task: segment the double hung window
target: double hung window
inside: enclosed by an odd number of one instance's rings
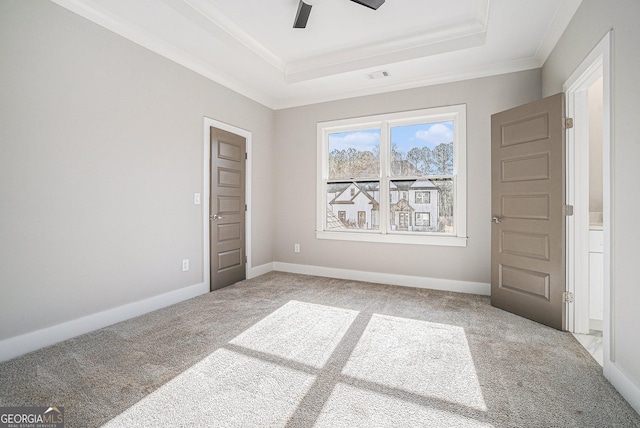
[[[317,127],[319,168],[318,185],[318,214],[317,237],[323,239],[353,240],[434,245],[466,246],[466,109],[464,105],[437,108],[320,123]]]

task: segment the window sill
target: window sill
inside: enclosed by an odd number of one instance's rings
[[[382,243],[421,245],[441,246],[462,247],[467,247],[467,237],[424,235],[423,236],[403,234],[387,234],[355,232],[340,232],[316,231],[316,238],[321,239],[345,241],[373,242]]]

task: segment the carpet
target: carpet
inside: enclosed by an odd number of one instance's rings
[[[640,427],[640,417],[603,377],[601,368],[574,337],[491,307],[487,297],[273,272],[161,310],[139,317],[0,364],[0,406],[51,405],[65,406],[66,427],[362,427]]]
[[[157,426],[184,427],[200,426],[225,427],[284,426],[312,385],[318,370],[323,367],[356,315],[354,311],[294,301],[290,301],[277,310],[229,342],[231,349],[219,349],[142,400],[103,427],[110,428]]]

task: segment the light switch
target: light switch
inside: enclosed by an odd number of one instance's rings
[[[202,202],[199,201],[201,200],[200,197],[201,196],[200,193],[194,193],[194,204],[198,205]]]

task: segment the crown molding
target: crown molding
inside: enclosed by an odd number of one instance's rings
[[[582,2],[582,0],[562,0],[558,8],[554,17],[537,49],[535,57],[542,66],[561,37],[572,18]]]
[[[210,65],[186,53],[182,50],[144,30],[102,9],[86,0],[49,0],[54,3],[107,29],[139,45],[195,72],[215,82],[268,107],[272,108],[274,101],[273,97],[217,70],[213,69]]]
[[[294,97],[283,97],[276,99],[272,108],[276,110],[291,108],[307,105],[378,94],[462,81],[541,68],[541,63],[535,58],[528,58],[519,60],[487,64],[474,68],[411,79],[374,86],[363,87],[352,90],[329,93],[324,92],[306,96]]]
[[[176,3],[185,3],[206,18],[217,27],[232,37],[272,66],[277,70],[284,75],[287,63],[285,61],[254,38],[228,17],[218,8],[213,5],[213,3],[207,0],[164,0],[165,2]]]
[[[485,43],[487,27],[486,22],[473,21],[445,27],[435,31],[427,32],[378,43],[365,45],[287,63],[285,77],[287,83],[296,83],[321,77],[393,63],[459,50],[480,46]]]
[[[405,80],[369,81],[350,86],[343,84],[329,90],[320,82],[327,76],[345,75],[380,66],[393,67],[393,64],[443,53],[483,45],[486,41],[490,0],[479,0],[476,16],[467,22],[441,28],[434,32],[416,34],[375,45],[361,46],[298,60],[287,63],[248,34],[206,0],[161,0],[164,4],[202,28],[220,42],[238,50],[238,55],[246,54],[245,59],[255,62],[257,69],[271,75],[259,84],[249,85],[239,78],[222,71],[214,65],[198,58],[144,29],[103,8],[94,0],[50,0],[54,3],[130,40],[223,86],[263,105],[275,110],[317,103],[446,83],[538,68],[543,64],[582,0],[562,0],[560,5],[534,57],[498,63],[489,63],[476,67]],[[297,83],[305,83],[305,91],[292,91]]]
[[[194,22],[199,22],[193,11],[206,18],[208,22],[206,30],[217,37],[221,37],[221,33],[239,43],[245,48],[265,61],[278,72],[285,83],[296,83],[336,74],[362,69],[370,67],[479,46],[485,44],[490,0],[479,0],[474,19],[464,22],[443,27],[433,31],[425,32],[378,43],[359,46],[287,62],[254,38],[208,0],[162,0],[175,10]],[[192,10],[186,11],[183,5],[188,5]]]

